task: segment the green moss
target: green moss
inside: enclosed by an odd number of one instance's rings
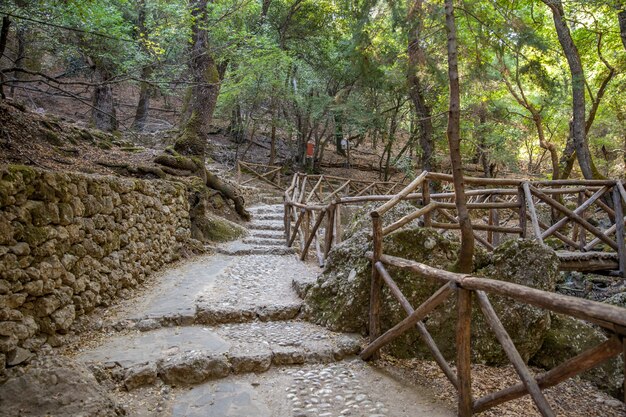
[[[26,184],[31,182],[38,177],[37,171],[33,168],[28,166],[20,165],[10,165],[8,168],[8,174],[5,179],[9,181],[22,181]]]
[[[206,70],[204,75],[205,79],[208,83],[214,84],[218,84],[220,81],[219,72],[217,68],[217,65],[213,64],[213,65],[208,66]]]
[[[113,148],[113,144],[111,142],[107,141],[99,141],[96,146],[101,149],[108,150],[109,150]]]
[[[44,129],[42,129],[41,132],[43,139],[47,142],[53,145],[58,146],[62,145],[63,142],[60,136],[56,133],[50,130]]]

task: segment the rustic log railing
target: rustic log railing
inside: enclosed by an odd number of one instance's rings
[[[333,244],[341,241],[341,224],[342,206],[349,204],[360,204],[370,201],[378,201],[386,199],[395,192],[403,187],[401,182],[366,181],[323,175],[309,175],[298,173],[293,176],[290,186],[285,190],[284,198],[285,212],[284,216],[286,245],[291,247],[298,238],[302,261],[306,258],[310,248],[314,246],[319,265],[323,266],[326,258],[331,249]]]
[[[387,255],[383,251],[383,236],[420,217],[431,215],[435,209],[444,210],[452,207],[442,205],[447,196],[422,193],[422,208],[383,229],[381,217],[400,201],[409,197],[433,175],[423,173],[403,190],[371,213],[373,250],[367,254],[372,263],[369,318],[370,343],[360,354],[363,359],[376,358],[381,348],[415,326],[437,363],[458,393],[458,415],[462,417],[470,416],[529,393],[541,416],[555,416],[542,390],[590,369],[623,352],[626,356],[626,309],[597,302],[547,292],[512,283],[450,272],[412,261]],[[568,360],[549,371],[535,376],[530,372],[496,313],[489,299],[490,295],[506,297],[518,302],[592,322],[606,329],[611,335],[608,340]],[[608,240],[609,233],[599,231],[584,218],[582,213],[602,196],[613,189],[613,205],[614,215],[617,233],[616,246],[623,248],[623,218],[622,205],[626,198],[621,182],[594,182],[588,185],[596,191],[590,196],[583,190],[587,199],[572,211],[550,196],[562,192],[554,189],[545,193],[537,188],[541,183],[516,182],[488,180],[489,185],[516,186],[513,190],[485,190],[481,193],[467,194],[484,197],[472,200],[473,209],[516,209],[520,214],[520,227],[503,227],[487,229],[493,233],[513,233],[525,236],[527,214],[524,209],[528,208],[535,235],[541,241],[543,235],[549,236],[570,220],[577,222],[579,229],[591,232],[597,239],[612,247]],[[489,325],[520,378],[521,383],[476,399],[471,395],[471,363],[470,359],[471,301],[475,297]],[[422,321],[453,293],[457,301],[456,371],[447,363]],[[437,281],[443,286],[417,308],[413,308],[387,270],[386,266],[412,271],[420,278]],[[383,333],[380,324],[382,301],[382,291],[385,284],[406,312],[407,318]],[[558,220],[552,226],[542,225],[537,219],[534,198],[545,202],[565,215],[567,220]],[[514,206],[508,201],[491,203],[491,196],[510,195],[518,197]],[[580,188],[579,182],[561,182],[555,186],[575,186]],[[491,245],[494,241],[493,236],[485,241]],[[449,179],[439,174],[435,174],[437,179]],[[449,213],[448,220],[453,222],[454,216]],[[498,217],[490,214],[489,219]],[[438,227],[434,221],[432,227]]]
[[[535,181],[465,177],[468,188],[466,195],[476,241],[490,252],[505,240],[513,238],[533,238],[557,248],[562,270],[593,270],[618,271],[619,275],[626,277],[626,250],[624,242],[626,191],[622,182],[613,180],[579,180]],[[414,212],[383,228],[385,235],[416,221],[421,225],[442,230],[460,230],[456,214],[455,196],[452,187],[452,176],[447,174],[423,172],[400,192],[393,194],[402,185],[391,182],[366,182],[327,176],[310,176],[296,173],[284,196],[286,241],[290,246],[299,234],[302,260],[306,257],[308,248],[315,242],[317,249],[324,242],[317,254],[321,265],[333,245],[341,240],[341,206],[348,204],[361,204],[374,201],[386,202],[379,210],[386,211],[402,200],[411,202],[417,207]],[[611,226],[603,230],[594,224],[598,219]],[[430,192],[434,182],[438,189],[448,190],[443,192]],[[327,222],[320,221],[319,216],[326,216]],[[323,229],[324,236],[318,236]]]
[[[273,187],[282,191],[283,189],[281,172],[283,167],[279,166],[260,164],[242,161],[237,161],[237,183],[240,185],[245,185],[257,179],[262,181]],[[243,173],[251,174],[253,178],[243,179]]]

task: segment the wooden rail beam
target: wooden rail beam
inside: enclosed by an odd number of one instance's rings
[[[549,371],[539,375],[535,378],[536,382],[541,389],[548,388],[574,376],[590,369],[621,353],[622,349],[622,345],[618,337],[614,336],[608,340],[599,345],[584,352],[566,361]],[[478,413],[508,401],[521,397],[527,393],[527,388],[521,383],[494,393],[489,394],[475,401],[473,405],[473,412]]]
[[[453,386],[458,389],[458,381],[454,372],[445,359],[432,338],[426,327],[422,321],[417,321],[416,326],[422,340],[426,345],[435,359],[437,363]],[[381,262],[376,262],[375,266],[390,290],[392,294],[398,301],[405,311],[409,316],[414,313],[414,309],[398,287]]]
[[[616,251],[618,248],[617,244],[614,242],[586,220],[563,205],[544,194],[539,190],[531,186],[530,189],[534,195],[552,207],[560,211],[566,215],[571,219],[579,223],[583,227],[601,239],[605,243],[610,246]]]
[[[607,186],[603,187],[595,193],[583,203],[578,206],[572,213],[581,216],[583,212],[607,192],[609,189]],[[571,220],[569,217],[563,217],[548,229],[544,231],[542,235],[542,239],[546,238],[562,227]]]
[[[425,179],[428,174],[427,170],[423,172],[401,191],[384,204],[375,210],[380,214],[378,215],[382,215],[394,206],[401,200],[416,189]]]
[[[425,318],[429,313],[446,300],[447,297],[453,292],[456,287],[453,283],[447,283],[438,290],[421,305],[410,315],[380,336],[375,339],[360,353],[360,357],[364,360],[372,358],[382,347],[400,336],[417,323]],[[376,267],[371,269],[376,271]]]
[[[530,394],[541,414],[545,417],[554,417],[555,415],[537,383],[527,367],[509,335],[498,317],[485,292],[476,290],[476,294],[479,305],[488,323],[506,354],[519,376],[525,388]]]

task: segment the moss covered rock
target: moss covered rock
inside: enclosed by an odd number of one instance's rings
[[[227,219],[207,213],[201,218],[195,218],[191,228],[192,238],[202,241],[221,242],[225,242],[239,239],[247,234],[247,230],[243,227]]]
[[[372,247],[367,230],[354,231],[351,238],[334,247],[329,256],[325,270],[306,294],[304,312],[313,321],[338,331],[367,333],[371,268],[370,263],[364,256]],[[546,290],[554,289],[558,271],[558,260],[553,252],[532,241],[511,241],[501,245],[490,258],[481,249],[477,249],[475,263],[479,269],[478,275],[514,282]],[[413,227],[400,230],[385,237],[383,253],[412,260],[443,269],[450,270],[456,261],[460,243],[432,229]],[[523,358],[527,360],[540,348],[544,336],[549,326],[549,316],[540,310],[495,297],[489,297],[505,327],[509,331]],[[456,318],[456,303],[453,295],[424,321],[445,357],[452,360],[455,356]],[[478,307],[474,304],[473,315],[473,344],[472,349],[475,361],[496,364],[506,363],[507,359],[491,331],[486,325]],[[412,305],[417,307],[436,291],[442,284],[422,279],[408,272],[390,267],[389,272]],[[429,353],[415,331],[409,331],[385,348],[392,354],[401,357],[428,357]],[[406,317],[405,312],[385,287],[383,291],[382,328],[388,329]],[[398,212],[396,219],[407,213]]]
[[[552,313],[550,330],[546,333],[542,347],[531,360],[532,364],[548,369],[552,369],[566,360],[579,354],[607,340],[606,336],[599,330],[593,326],[582,321],[568,316]],[[591,382],[604,391],[616,396],[621,394],[623,378],[623,363],[622,358],[618,356],[582,374],[581,377]]]

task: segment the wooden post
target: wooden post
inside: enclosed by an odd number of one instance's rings
[[[341,210],[342,204],[337,204],[335,210],[335,216],[334,237],[335,241],[337,244],[341,243],[342,239],[342,235],[341,214]]]
[[[337,206],[333,203],[331,203],[328,208],[328,214],[325,233],[325,242],[324,259],[326,259],[331,249],[334,235],[335,213]]]
[[[470,344],[471,338],[471,291],[460,288],[457,288],[457,327],[456,332],[457,364],[458,394],[458,417],[472,417],[471,371],[471,348]]]
[[[430,189],[429,180],[426,178],[424,182],[422,184],[422,199],[423,199],[422,203],[425,208],[428,204],[430,204],[431,197],[430,196]],[[431,227],[432,223],[432,218],[430,212],[429,212],[424,215],[424,227]]]
[[[500,224],[500,213],[497,208],[493,208],[495,209],[492,209],[493,213],[493,222],[495,226],[499,226]],[[496,247],[499,245],[500,241],[500,236],[499,232],[495,231],[493,234],[493,246]],[[497,201],[497,197],[495,195],[491,195],[491,199],[494,203],[495,202]]]
[[[303,261],[306,259],[310,245],[311,245],[312,241],[317,239],[317,232],[324,217],[326,213],[326,210],[321,210],[318,215],[316,219],[312,210],[308,215],[315,219],[314,225],[312,229],[307,234],[307,238],[305,242],[304,247],[302,251],[300,259]],[[308,223],[309,218],[307,218]]]
[[[289,241],[291,228],[291,205],[287,202],[285,200],[284,205],[284,221],[285,235],[286,243],[290,242]]]
[[[530,191],[530,187],[528,182],[523,182],[522,186],[528,209],[531,219],[532,226],[533,228],[533,232],[536,238],[542,245],[543,243],[542,235],[538,220],[534,204],[532,199],[532,195]]]
[[[616,235],[617,248],[619,263],[619,270],[622,277],[626,278],[626,251],[624,235],[625,231],[623,219],[623,212],[622,197],[617,186],[613,187],[613,199],[615,215]]]
[[[375,211],[371,213],[373,230],[373,250],[371,278],[370,299],[369,324],[369,337],[370,343],[377,339],[381,333],[380,318],[380,313],[382,301],[382,291],[383,281],[375,265],[379,260],[382,255],[382,241],[383,237],[382,230],[382,224],[379,213]],[[375,352],[371,357],[373,359],[378,359],[380,356],[379,352]]]
[[[494,225],[494,209],[492,208],[493,209],[489,209],[488,223],[489,227]],[[493,244],[493,231],[488,229],[487,234],[487,240],[489,244]]]
[[[622,357],[624,366],[623,375],[624,373],[623,387],[624,395],[623,402],[625,402],[626,404],[626,338],[622,338],[622,348],[623,352],[622,353]]]

